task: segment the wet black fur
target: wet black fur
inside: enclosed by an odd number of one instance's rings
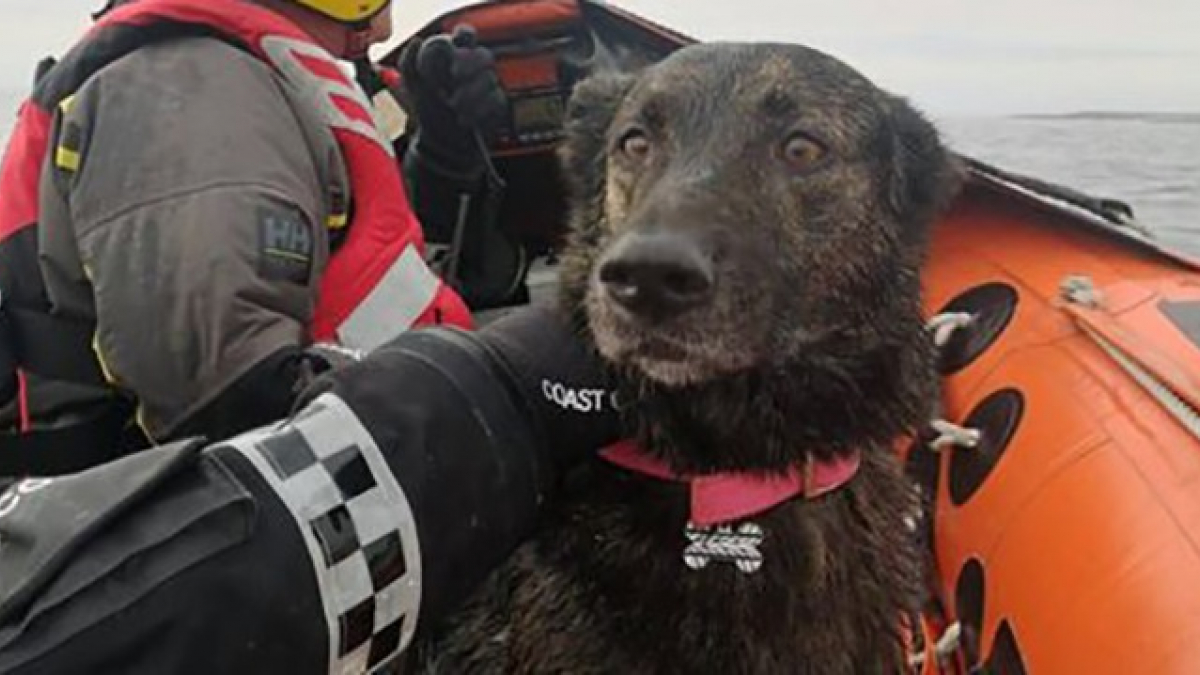
[[[751,146],[764,127],[704,122],[730,114],[754,117],[761,87],[833,112],[815,117],[820,132],[843,136],[830,168],[812,178],[778,180],[757,172],[774,170],[765,158],[741,165],[738,153],[719,160],[716,198],[729,208],[702,204],[720,229],[742,228],[740,238],[769,237],[785,261],[749,259],[737,242],[726,256],[731,275],[755,266],[758,277],[743,276],[749,286],[725,287],[748,318],[715,313],[704,327],[714,333],[730,331],[767,346],[750,368],[684,387],[665,386],[620,362],[626,399],[642,445],[683,471],[770,471],[857,448],[864,464],[849,485],[818,500],[793,500],[754,520],[767,531],[763,569],[749,576],[725,564],[689,571],[682,561],[688,500],[683,489],[594,462],[569,478],[561,509],[474,598],[426,666],[439,673],[752,673],[756,674],[897,672],[904,659],[899,618],[918,604],[923,569],[904,518],[914,510],[914,495],[895,458],[891,443],[923,421],[935,396],[932,351],[920,318],[919,270],[930,224],[954,190],[954,166],[933,128],[906,103],[881,91],[836,60],[799,46],[710,44],[688,48],[641,75],[602,75],[578,86],[569,110],[569,136],[561,155],[573,209],[571,246],[564,262],[563,299],[583,330],[610,330],[587,310],[597,260],[621,232],[640,227],[651,207],[657,219],[690,218],[687,198],[675,212],[639,199],[638,195],[671,196],[674,158],[664,158],[657,170],[621,177],[629,192],[626,222],[615,222],[605,207],[613,184],[615,123],[655,97],[667,96],[662,113],[701,160],[722,148]],[[838,327],[831,335],[791,348],[787,331],[803,322]],[[812,246],[833,247],[808,259],[806,232],[821,229]],[[807,297],[777,296],[783,283]]]

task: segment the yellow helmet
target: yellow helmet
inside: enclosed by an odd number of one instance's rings
[[[391,0],[292,0],[296,3],[340,22],[349,23],[361,23],[369,20],[390,4]]]

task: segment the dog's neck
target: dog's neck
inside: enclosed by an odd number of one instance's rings
[[[632,374],[623,377],[635,438],[647,454],[681,474],[708,474],[722,472],[787,472],[810,461],[826,462],[859,451],[890,446],[899,437],[911,434],[927,414],[936,389],[932,364],[933,352],[920,332],[908,345],[883,347],[850,362],[807,357],[769,370],[749,371],[709,383],[681,388],[666,388]]]

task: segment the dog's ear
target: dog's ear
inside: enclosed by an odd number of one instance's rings
[[[582,81],[576,86],[568,103],[565,122],[565,138],[559,149],[559,160],[570,196],[576,200],[588,200],[596,198],[602,192],[605,179],[605,157],[608,130],[620,104],[637,79],[635,75],[625,72],[610,71],[595,74]]]
[[[965,174],[961,160],[944,145],[935,126],[911,104],[899,97],[887,95],[888,117],[887,132],[890,137],[890,178],[887,195],[888,204],[900,221],[924,229],[931,225],[933,220],[950,206],[961,188]]]

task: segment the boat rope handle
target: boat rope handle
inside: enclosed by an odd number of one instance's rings
[[[961,645],[962,629],[960,621],[954,621],[945,628],[942,635],[936,642],[934,648],[935,654],[940,658],[944,658],[949,656],[959,650]]]
[[[930,422],[930,426],[938,435],[927,443],[929,448],[936,452],[948,447],[964,448],[969,449],[977,447],[982,437],[982,432],[978,429],[963,427],[942,419],[935,419]]]
[[[936,452],[946,447],[973,448],[978,445],[982,433],[978,430],[959,426],[946,420],[934,418],[930,423],[930,427],[937,434],[928,444],[929,448]],[[934,316],[928,320],[926,327],[932,334],[934,345],[940,349],[945,347],[956,332],[972,325],[976,319],[976,315],[964,312],[944,312]]]
[[[1098,308],[1103,302],[1103,293],[1095,285],[1092,279],[1085,275],[1071,275],[1065,277],[1060,284],[1060,290],[1064,299],[1068,302],[1092,308]]]
[[[933,655],[940,663],[961,649],[962,629],[960,621],[954,621],[945,627],[942,633],[934,643],[933,648]],[[926,652],[914,652],[909,655],[908,663],[911,668],[918,669],[925,665],[926,659]]]
[[[946,312],[934,316],[927,322],[927,328],[933,335],[934,344],[940,348],[944,347],[958,330],[968,327],[973,323],[976,317],[972,314],[963,312]]]
[[[926,653],[918,651],[909,652],[908,661],[908,666],[912,672],[919,672],[926,662]]]

